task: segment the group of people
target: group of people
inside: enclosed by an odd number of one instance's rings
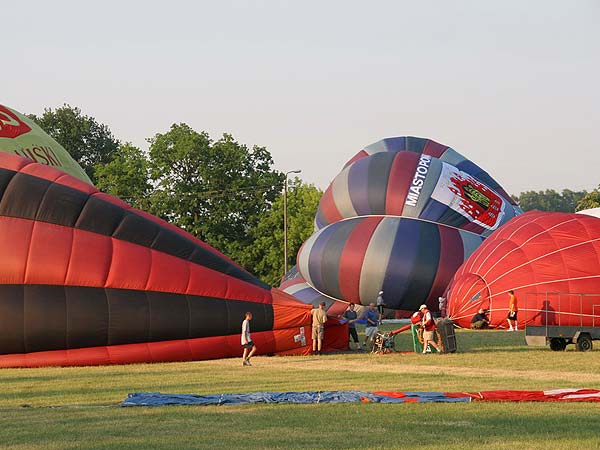
[[[507,331],[518,331],[518,324],[517,320],[518,312],[518,307],[517,298],[515,295],[513,290],[508,290],[509,300],[509,305],[507,318],[508,326]],[[484,329],[489,327],[490,322],[488,316],[488,311],[482,308],[481,307],[471,320],[471,329]]]
[[[375,303],[371,302],[364,312],[359,318],[354,303],[350,303],[347,309],[341,317],[347,321],[349,332],[349,338],[356,346],[356,350],[362,350],[362,347],[367,347],[370,340],[372,341],[378,332],[378,328],[382,321],[385,304],[383,297],[383,291],[379,291],[379,293]],[[365,339],[361,347],[356,328],[356,322],[363,319],[366,323],[365,328]]]
[[[379,330],[379,326],[382,322],[385,304],[382,291],[379,292],[376,302],[371,302],[360,318],[355,308],[355,304],[351,302],[342,317],[348,322],[349,338],[356,346],[356,351],[368,346],[369,341],[373,341]],[[424,303],[413,316],[413,323],[420,323],[423,328],[423,353],[427,353],[429,344],[439,352],[443,351],[435,340],[436,325],[431,312]],[[327,319],[327,314],[325,310],[326,302],[321,302],[317,307],[311,311],[312,319],[312,353],[317,355],[321,354],[324,335],[324,326]],[[251,312],[246,312],[242,325],[241,342],[243,349],[243,366],[252,366],[250,359],[256,352],[257,348],[251,338],[250,331]],[[513,290],[509,290],[509,309],[507,319],[509,327],[508,331],[518,331],[517,317],[518,311],[517,299]],[[471,329],[482,329],[489,327],[489,321],[486,310],[480,308],[471,321]],[[356,328],[356,322],[362,319],[366,321],[364,342],[361,346]],[[440,297],[440,309],[443,304],[444,297]]]

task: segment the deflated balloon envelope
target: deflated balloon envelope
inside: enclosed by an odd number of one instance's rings
[[[38,125],[26,116],[5,106],[0,105],[0,152],[4,152],[16,154],[40,163],[54,167],[86,182],[92,183],[85,172],[60,144],[43,131]]]
[[[302,247],[298,255],[298,271],[308,285],[329,297],[351,302],[366,304],[374,301],[379,291],[383,289],[386,305],[391,308],[407,310],[418,308],[420,304],[427,303],[437,309],[437,298],[442,294],[455,271],[486,237],[521,212],[512,199],[489,174],[451,148],[427,139],[411,137],[387,138],[365,148],[352,158],[335,178],[324,194],[319,206],[315,221],[317,231]]]
[[[600,232],[600,219],[587,215],[544,212],[535,211],[526,213],[516,218],[489,237],[468,259],[455,275],[448,291],[447,307],[449,316],[462,327],[469,327],[471,319],[479,308],[489,309],[492,327],[507,327],[508,291],[513,289],[517,298],[519,326],[530,325],[553,325],[600,326]]]
[[[56,170],[15,155],[0,153],[0,367],[56,365],[81,365],[209,359],[241,355],[240,331],[245,312],[253,312],[252,337],[262,354],[297,349],[306,345],[302,328],[310,323],[310,308],[288,295],[261,282],[219,252],[180,229],[98,191],[90,185]]]

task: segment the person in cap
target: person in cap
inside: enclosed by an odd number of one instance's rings
[[[312,353],[317,355],[321,355],[322,343],[324,336],[324,324],[327,320],[327,315],[324,309],[326,304],[323,300],[316,308],[311,311],[312,317]]]
[[[385,302],[383,296],[383,291],[379,291],[378,296],[376,300],[376,305],[378,313],[378,324],[380,325],[382,322],[382,320],[384,312]]]
[[[430,312],[425,304],[420,306],[419,310],[423,316],[422,320],[423,334],[423,354],[427,353],[428,347],[430,345],[436,349],[441,354],[442,350],[435,341],[435,334],[436,326],[431,312]]]

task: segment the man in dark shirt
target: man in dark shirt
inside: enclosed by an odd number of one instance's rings
[[[484,309],[479,309],[477,314],[473,316],[472,320],[471,321],[471,328],[474,329],[482,329],[487,328],[489,324],[489,320]]]
[[[349,334],[349,338],[351,338],[356,345],[356,350],[362,350],[360,345],[355,323],[359,319],[356,312],[354,303],[350,303],[348,309],[343,313],[343,318],[347,320],[348,324]]]

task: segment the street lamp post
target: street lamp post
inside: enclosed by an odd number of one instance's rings
[[[301,172],[301,170],[292,170],[294,171],[289,171],[285,173],[284,194],[283,200],[284,202],[284,213],[283,211],[284,219],[284,277],[288,270],[288,248],[287,225],[287,203],[288,181],[288,174],[296,174]]]

